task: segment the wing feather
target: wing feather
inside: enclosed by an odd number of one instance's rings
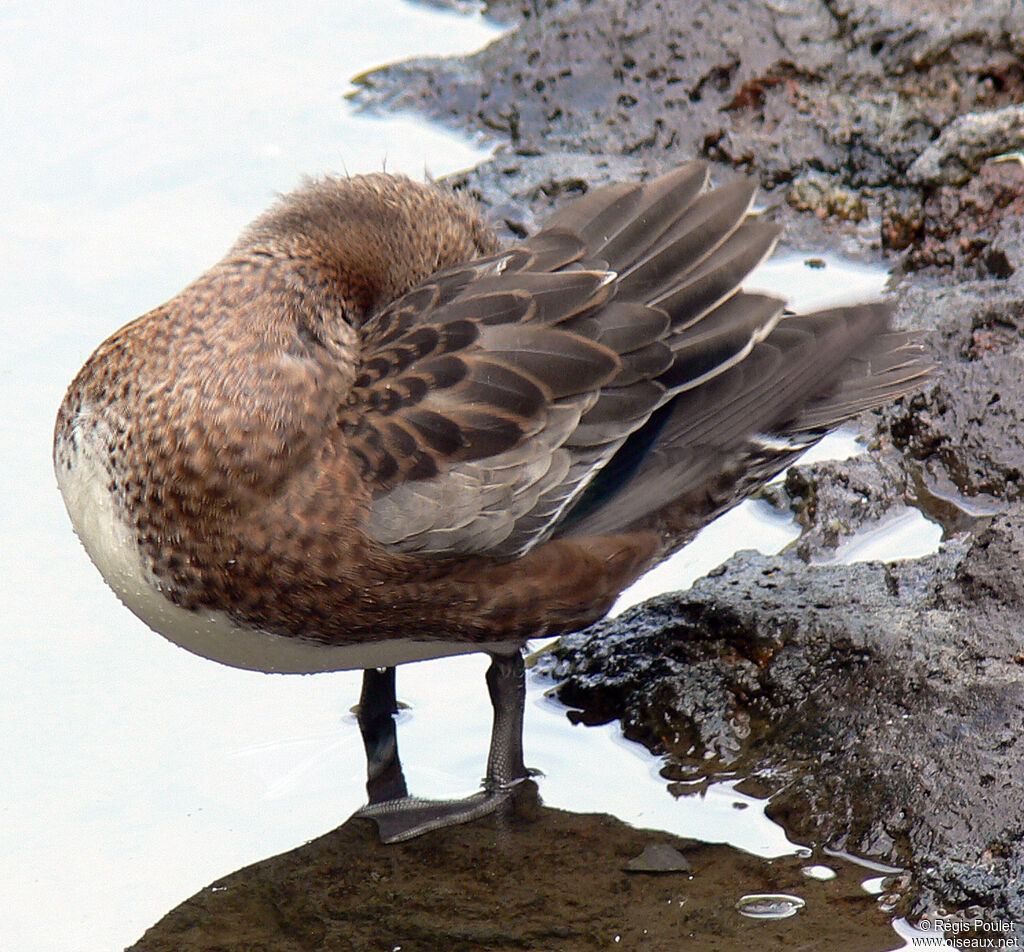
[[[888,311],[882,306],[835,310],[805,317],[783,316],[781,300],[739,290],[746,277],[772,251],[780,230],[749,214],[755,188],[745,181],[706,191],[707,167],[696,161],[641,185],[614,185],[592,191],[551,216],[543,230],[512,248],[438,273],[368,320],[362,329],[362,363],[340,423],[349,448],[373,494],[368,529],[379,542],[402,551],[443,555],[481,553],[504,559],[521,555],[553,536],[618,532],[661,518],[667,507],[691,505],[694,526],[835,422],[914,386],[925,366],[910,341],[888,331]]]

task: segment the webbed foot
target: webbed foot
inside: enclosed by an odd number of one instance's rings
[[[387,844],[402,842],[432,831],[473,821],[512,804],[521,780],[509,786],[494,790],[482,790],[465,798],[456,800],[433,800],[415,797],[404,797],[367,805],[356,812],[354,816],[373,820],[377,826],[380,839]]]
[[[394,690],[394,669],[364,672],[364,686],[360,706],[360,722],[368,759],[368,792],[371,803],[354,813],[356,817],[371,819],[376,823],[382,841],[386,843],[402,842],[431,831],[464,823],[480,818],[516,801],[518,793],[532,790],[532,800],[536,802],[536,785],[522,783],[532,774],[523,763],[522,734],[525,699],[525,671],[521,650],[509,654],[494,654],[486,676],[494,713],[491,741],[483,790],[461,800],[431,800],[407,795],[398,755],[393,715],[397,708]]]

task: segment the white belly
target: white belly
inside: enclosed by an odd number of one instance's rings
[[[77,453],[65,452],[56,467],[57,481],[73,525],[90,558],[121,601],[148,626],[188,651],[230,666],[267,672],[306,673],[391,666],[407,662],[480,651],[505,654],[518,650],[519,644],[428,641],[397,639],[342,646],[333,646],[236,625],[223,611],[190,611],[175,604],[161,592],[145,566],[131,527],[121,519],[108,488],[110,478],[103,461],[86,440],[79,439]]]

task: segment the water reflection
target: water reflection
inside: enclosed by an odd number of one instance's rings
[[[429,832],[468,822],[501,809],[521,793],[519,789],[531,774],[525,766],[522,743],[526,691],[524,662],[521,650],[517,648],[510,654],[493,654],[487,671],[486,681],[493,712],[490,744],[482,789],[463,799],[429,800],[419,797],[410,797],[399,758],[395,717],[399,711],[395,688],[395,668],[370,669],[363,672],[363,684],[357,718],[367,757],[367,804],[355,815],[374,820],[383,841],[389,843],[401,842]]]
[[[943,536],[943,527],[929,520],[918,508],[898,507],[879,522],[858,531],[839,545],[835,550],[832,558],[824,561],[845,564],[869,561],[891,561],[921,557],[936,552]]]

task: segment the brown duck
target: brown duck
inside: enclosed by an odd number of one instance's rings
[[[836,424],[917,387],[928,368],[915,343],[889,329],[889,308],[875,303],[795,317],[774,297],[740,290],[744,278],[771,252],[779,231],[749,213],[756,187],[743,181],[708,190],[706,166],[693,162],[649,182],[597,188],[553,215],[539,233],[505,251],[469,205],[438,187],[382,174],[318,181],[282,199],[252,225],[226,257],[176,297],[119,330],[94,353],[69,388],[57,418],[54,454],[58,482],[76,531],[110,586],[141,620],[188,650],[232,666],[280,673],[366,668],[360,721],[370,757],[370,808],[386,839],[401,839],[478,815],[505,801],[526,771],[522,758],[523,644],[528,638],[574,631],[602,617],[625,586],[690,540],[701,527],[751,493]],[[394,664],[472,651],[488,651],[495,722],[484,790],[468,800],[429,804],[406,796],[393,742]]]

